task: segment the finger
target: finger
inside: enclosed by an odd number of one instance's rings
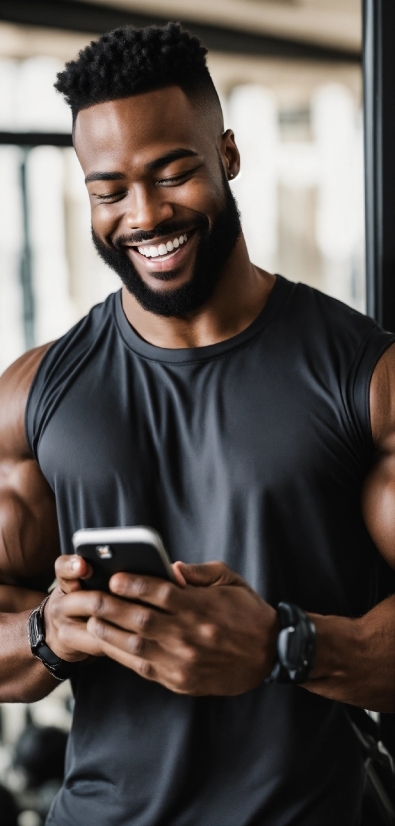
[[[98,636],[94,637],[87,629],[87,623],[83,623],[74,622],[68,624],[62,629],[62,633],[58,636],[59,656],[68,661],[73,662],[82,661],[89,656],[104,656],[101,641]],[[54,653],[57,654],[56,647],[56,642],[54,648]]]
[[[180,589],[178,585],[159,578],[125,573],[117,573],[110,578],[109,585],[110,591],[117,595],[130,600],[137,600],[140,602],[147,603],[170,613],[176,611],[180,603]]]
[[[89,591],[79,589],[69,593],[64,593],[60,590],[55,589],[53,596],[49,602],[48,607],[55,620],[60,622],[66,617],[73,618],[87,618],[105,609],[102,603],[111,597],[101,592]]]
[[[45,620],[46,642],[54,653],[63,659],[74,661],[84,659],[89,655],[100,656],[102,652],[98,640],[93,641],[86,628],[87,621],[65,615],[60,610],[69,597],[62,595],[59,600],[52,597],[45,605]]]
[[[182,586],[180,587],[185,587],[187,583],[182,572],[182,564],[180,561],[176,561],[176,562],[172,564],[173,573],[176,581],[178,585]]]
[[[83,558],[77,555],[63,555],[58,557],[55,563],[55,571],[57,580],[62,590],[67,593],[81,589],[80,579],[88,579],[92,574],[92,568]]]
[[[161,642],[170,638],[173,642],[180,637],[179,619],[175,620],[175,616],[157,609],[147,604],[135,603],[106,595],[105,600],[99,599],[97,606],[93,608],[91,616],[97,619],[102,620],[126,632],[137,634],[148,640],[155,640]]]
[[[181,562],[177,563],[179,572],[188,584],[196,586],[242,585],[246,585],[245,581],[237,574],[222,562],[216,561],[199,564],[188,564]]]
[[[102,622],[101,627],[92,625],[92,635],[99,635],[103,653],[107,656],[134,671],[145,679],[158,682],[170,690],[179,693],[185,693],[185,678],[182,665],[163,651],[160,646],[152,642],[143,641],[137,642],[136,635],[124,635]],[[137,648],[138,654],[133,652]],[[89,624],[95,621],[90,619]]]
[[[154,643],[148,643],[144,640],[142,645],[135,637],[138,635],[128,634],[92,618],[88,623],[89,632],[93,639],[99,639],[101,651],[107,656],[139,674],[146,679],[153,680],[157,679],[157,672],[155,666],[147,657],[149,652],[152,655]],[[145,651],[146,656],[142,656],[144,644],[146,646]],[[138,649],[140,653],[134,653]]]
[[[61,594],[51,608],[55,621],[61,624],[64,619],[76,619],[94,617],[104,620],[128,632],[140,633],[145,637],[154,639],[160,636],[168,635],[171,631],[168,621],[172,615],[165,614],[146,605],[131,603],[114,596],[100,592],[79,590],[69,594]]]
[[[107,643],[126,652],[138,657],[151,660],[155,649],[158,649],[158,644],[154,641],[146,639],[140,635],[114,626],[95,617],[91,617],[88,621],[86,626],[87,630],[94,638]]]

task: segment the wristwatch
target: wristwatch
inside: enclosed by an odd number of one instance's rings
[[[28,637],[30,646],[33,656],[40,660],[54,678],[62,682],[75,674],[80,666],[80,662],[68,662],[60,658],[46,645],[45,640],[44,609],[50,595],[48,595],[39,606],[34,609],[31,613],[28,620]]]
[[[280,602],[277,607],[279,623],[279,632],[277,640],[277,658],[270,675],[264,682],[297,683],[304,683],[308,678],[314,665],[316,644],[316,630],[314,624],[302,609],[290,603]]]

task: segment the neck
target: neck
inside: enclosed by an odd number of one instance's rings
[[[244,238],[241,234],[230,256],[214,293],[207,303],[184,318],[158,316],[143,309],[134,297],[123,287],[122,299],[124,311],[129,322],[141,338],[156,346],[164,348],[190,348],[211,345],[227,339],[241,332],[251,324],[264,307],[275,282],[275,277],[252,264],[249,259]]]

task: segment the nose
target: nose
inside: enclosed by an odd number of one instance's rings
[[[132,230],[139,229],[149,231],[153,229],[161,223],[174,217],[174,207],[165,199],[163,191],[156,190],[152,187],[140,185],[134,187],[130,193],[127,206],[126,221],[127,229]]]

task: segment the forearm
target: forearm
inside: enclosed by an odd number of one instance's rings
[[[311,692],[336,700],[372,710],[386,712],[395,712],[395,595],[380,603],[362,618],[355,619],[333,616],[310,615],[315,624],[317,632],[317,647],[316,662],[310,678],[303,686]]]
[[[45,598],[46,594],[40,591],[36,591],[21,587],[8,585],[0,585],[0,612],[11,613],[18,613],[29,609],[31,610],[38,605]]]
[[[0,702],[33,702],[45,696],[51,692],[57,683],[41,663],[32,655],[28,641],[27,631],[28,619],[31,609],[40,603],[45,595],[9,586],[2,586],[0,590],[0,606],[3,611],[0,615]]]

